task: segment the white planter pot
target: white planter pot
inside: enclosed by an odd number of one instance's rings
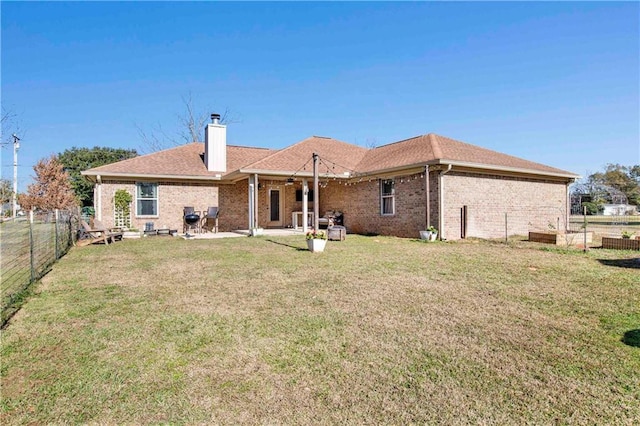
[[[252,236],[260,236],[264,234],[264,229],[262,228],[254,228],[250,230],[251,237]]]
[[[420,231],[420,237],[422,240],[435,241],[437,238],[438,233],[437,232],[425,231]]]
[[[325,248],[327,240],[323,239],[308,239],[307,242],[309,251],[314,252],[323,252]]]

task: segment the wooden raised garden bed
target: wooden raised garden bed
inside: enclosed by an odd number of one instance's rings
[[[626,239],[620,238],[602,237],[602,247],[605,249],[633,250],[640,250],[640,240],[636,239]]]
[[[583,232],[572,233],[550,232],[529,232],[529,241],[534,242],[553,244],[560,246],[573,245],[580,245],[585,243],[585,237]],[[586,232],[586,243],[588,244],[593,241],[593,232]]]

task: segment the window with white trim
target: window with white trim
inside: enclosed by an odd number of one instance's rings
[[[137,188],[136,193],[136,216],[158,216],[158,187],[157,183],[140,182],[136,184]]]
[[[380,182],[380,199],[381,215],[395,215],[395,198],[394,179],[381,179]]]

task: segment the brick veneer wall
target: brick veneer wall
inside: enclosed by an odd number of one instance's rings
[[[259,201],[259,210],[258,214],[261,226],[268,226],[270,214],[269,205],[269,188],[277,188],[281,190],[284,195],[284,200],[282,220],[283,227],[290,227],[293,225],[292,220],[292,213],[295,211],[303,211],[303,201],[296,201],[296,191],[302,189],[302,185],[300,181],[296,181],[293,185],[285,185],[284,182],[275,182],[266,180],[262,183],[261,188],[258,193]],[[324,216],[325,212],[337,210],[344,211],[345,207],[344,185],[340,185],[334,181],[327,182],[323,181],[326,186],[319,189],[319,213],[320,217]],[[313,211],[313,202],[309,201],[308,206],[309,212]],[[313,182],[309,179],[309,190],[312,190]]]
[[[505,212],[508,216],[508,233],[525,235],[532,230],[548,229],[550,225],[565,227],[568,201],[566,183],[451,171],[443,176],[445,212],[443,236],[448,239],[459,239],[461,235],[461,208],[467,206],[467,237],[499,238],[505,235]],[[372,233],[418,239],[420,230],[426,229],[426,209],[425,178],[419,174],[395,177],[395,214],[387,217],[380,214],[379,179],[348,185],[335,181],[325,182],[326,186],[320,188],[319,215],[331,210],[342,211],[348,232],[365,234]],[[155,228],[168,227],[182,231],[183,206],[193,206],[197,210],[204,210],[210,206],[220,206],[219,231],[230,231],[248,228],[248,179],[234,184],[205,183],[201,184],[160,182],[158,190],[159,202],[159,216],[153,218],[135,217],[135,182],[107,181],[102,184],[102,218],[106,226],[113,226],[113,198],[117,189],[124,189],[134,195],[132,226],[143,230],[146,222],[154,222]],[[258,191],[258,214],[260,226],[267,227],[269,222],[269,188],[278,187],[283,193],[282,227],[292,226],[291,212],[302,210],[302,202],[295,201],[295,190],[302,188],[299,182],[293,185],[263,180]],[[439,171],[431,171],[430,178],[431,224],[440,230],[438,197]]]
[[[547,230],[551,227],[565,229],[567,213],[567,188],[565,183],[501,176],[456,172],[452,171],[444,175],[444,238],[453,240],[461,238],[461,209],[467,205],[467,237],[490,238],[500,238],[505,236],[505,212],[507,215],[507,235],[525,235],[532,230]]]
[[[199,211],[205,210],[211,206],[217,206],[219,193],[217,184],[176,183],[166,182],[158,182],[158,217],[142,217],[136,216],[136,183],[124,181],[104,181],[101,187],[102,217],[103,224],[108,227],[114,226],[114,205],[113,201],[115,193],[118,189],[125,189],[133,196],[131,220],[132,227],[144,230],[146,222],[153,222],[155,229],[165,228],[176,229],[181,233],[183,229],[183,208],[190,205]]]
[[[351,232],[365,234],[371,233],[412,238],[418,238],[420,230],[426,230],[426,209],[425,178],[419,174],[408,176],[395,177],[395,215],[386,216],[380,214],[380,185],[378,180],[365,181],[346,187],[343,195],[345,202],[345,220],[347,224],[347,229]],[[438,227],[437,202],[437,178],[435,173],[430,173],[431,224]]]
[[[235,184],[229,185],[220,185],[219,192],[219,206],[220,210],[219,221],[219,231],[226,232],[241,229],[246,229],[249,227],[248,206],[248,180],[244,180]]]

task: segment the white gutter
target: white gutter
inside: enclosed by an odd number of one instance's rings
[[[448,164],[447,170],[441,170],[438,176],[439,182],[438,181],[439,199],[439,229],[440,227],[439,234],[441,240],[445,239],[444,236],[444,181],[443,176],[447,173],[452,170],[452,164]]]
[[[571,173],[567,173],[544,171],[532,169],[519,168],[478,163],[441,159],[427,161],[426,165],[451,165],[457,167],[463,167],[482,170],[507,172],[514,173],[538,176],[545,176],[576,179],[581,176]],[[411,169],[423,169],[426,163],[414,163],[385,169],[375,170],[364,172],[357,172],[362,175],[367,176],[378,176]]]
[[[579,175],[568,173],[545,171],[505,166],[491,165],[487,164],[448,160],[444,159],[440,159],[431,164],[439,164],[460,167],[465,167],[477,169],[482,169],[494,171],[510,172],[515,173],[533,175],[569,178],[574,179],[579,178]]]
[[[151,174],[125,173],[110,173],[107,175],[102,175],[95,173],[88,173],[84,171],[80,174],[89,178],[89,179],[100,176],[108,178],[127,178],[135,180],[148,180],[155,179],[178,180],[188,180],[211,181],[220,181],[223,177],[219,174],[212,176],[182,175]]]
[[[301,177],[313,178],[313,172],[299,171],[292,171],[253,169],[241,169],[233,173],[233,175],[238,174],[258,174],[271,176],[275,176],[286,177],[288,178],[293,176],[303,178]],[[318,176],[324,178],[350,178],[351,176],[350,172],[346,172],[342,174],[336,173],[318,173]]]

